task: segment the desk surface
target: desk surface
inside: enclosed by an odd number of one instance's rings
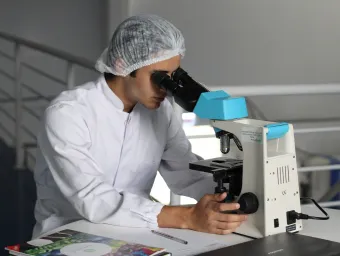
[[[187,245],[182,244],[151,233],[150,229],[144,228],[133,228],[121,227],[99,224],[95,224],[84,221],[78,221],[58,228],[48,233],[52,233],[66,228],[75,230],[113,238],[138,243],[165,248],[175,256],[178,255],[191,255],[215,249],[249,241],[251,240],[234,234],[226,235],[216,235],[197,232],[189,230],[169,229],[162,228],[158,230],[183,239],[188,241]],[[301,234],[324,239],[333,241],[340,242],[340,210],[326,209],[331,219],[325,221],[319,220],[307,220],[303,222],[304,228],[300,233]],[[315,216],[320,216],[323,214],[314,206],[303,206],[302,208],[304,213]]]

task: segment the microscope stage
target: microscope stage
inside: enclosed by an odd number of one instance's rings
[[[225,172],[229,170],[233,170],[240,169],[242,170],[243,162],[242,160],[223,157],[218,157],[220,158],[216,158],[194,162],[189,164],[189,169],[215,174],[221,172]]]

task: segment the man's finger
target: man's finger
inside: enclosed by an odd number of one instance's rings
[[[242,222],[246,220],[247,220],[247,215],[237,214],[232,214],[218,213],[215,218],[217,221],[224,222]]]
[[[224,230],[232,230],[232,231],[239,227],[241,224],[241,222],[217,222],[216,224],[216,228]]]
[[[211,230],[210,229],[209,233],[221,235],[225,235],[230,234],[234,231],[230,230],[227,230],[215,228]]]
[[[229,211],[233,211],[239,209],[240,207],[241,206],[237,203],[219,203],[215,205],[217,207],[213,210],[215,210],[219,212]]]
[[[221,193],[223,194],[205,194],[202,199],[206,201],[218,201],[218,202],[222,200],[226,197],[226,193]]]
[[[214,200],[218,202],[220,202],[226,198],[227,194],[226,192],[219,194],[215,194],[214,196]]]

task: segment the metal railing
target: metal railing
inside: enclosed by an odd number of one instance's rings
[[[255,96],[275,96],[279,95],[283,96],[294,95],[307,95],[330,94],[340,94],[340,84],[297,84],[299,85],[293,84],[288,84],[286,85],[243,85],[231,86],[227,85],[223,86],[212,86],[216,90],[227,90],[229,94],[235,97],[240,96],[248,96],[246,97]]]
[[[14,82],[15,88],[15,94],[13,96],[0,88],[0,95],[4,96],[0,100],[0,105],[6,103],[15,103],[15,114],[13,116],[7,111],[0,107],[0,111],[8,117],[11,121],[15,123],[15,134],[13,135],[4,125],[0,125],[0,129],[13,138],[16,150],[16,168],[22,168],[27,160],[27,156],[33,157],[24,149],[31,148],[26,146],[23,140],[22,132],[25,132],[31,139],[36,140],[36,134],[28,129],[27,125],[22,122],[22,114],[24,110],[38,121],[40,116],[31,108],[24,103],[27,102],[33,102],[39,100],[43,100],[48,102],[56,95],[44,95],[22,81],[22,73],[23,67],[33,72],[50,80],[65,86],[68,90],[75,86],[75,73],[74,68],[76,65],[92,71],[96,71],[94,67],[94,62],[88,60],[44,45],[12,35],[6,33],[0,32],[0,38],[8,41],[14,44],[14,56],[0,50],[0,56],[14,62],[15,66],[14,75],[9,74],[3,70],[0,70],[0,75],[4,76],[8,79]],[[26,61],[23,57],[23,47],[29,48],[54,57],[63,60],[67,66],[67,73],[65,78],[56,77],[26,62]],[[22,98],[22,89],[24,88],[35,96]]]
[[[22,81],[22,71],[24,67],[37,74],[60,84],[64,85],[66,89],[72,89],[75,85],[75,66],[79,66],[92,71],[96,72],[93,62],[53,48],[12,35],[6,33],[0,32],[0,38],[8,41],[14,44],[15,49],[14,56],[0,50],[0,56],[15,63],[14,76],[0,69],[0,75],[5,77],[13,82],[15,86],[15,93],[13,96],[0,88],[0,112],[7,116],[11,121],[15,123],[15,135],[0,123],[0,129],[4,131],[13,141],[15,145],[17,154],[16,167],[20,168],[24,166],[28,157],[35,158],[26,149],[37,147],[35,143],[25,143],[22,136],[23,132],[35,141],[36,140],[35,133],[32,131],[23,123],[22,116],[23,111],[25,111],[38,120],[40,116],[34,112],[35,111],[24,103],[29,102],[33,102],[37,100],[42,100],[48,102],[56,95],[44,95]],[[259,86],[208,86],[215,90],[221,89],[226,90],[233,96],[287,95],[300,95],[323,94],[335,93],[340,94],[340,85],[336,84],[329,84],[321,85],[277,85],[273,86],[269,85]],[[48,55],[56,57],[64,61],[67,66],[67,71],[66,76],[62,78],[54,76],[26,62],[23,56],[23,47],[33,49]],[[325,128],[312,128],[296,129],[295,134],[323,132],[340,131],[340,127],[327,127]],[[303,167],[299,168],[299,172],[327,171],[336,169],[340,169],[340,165],[328,165],[326,166],[317,166]],[[15,104],[15,115],[11,115],[8,111],[1,107],[1,104]],[[22,92],[23,87],[36,96],[23,97]],[[331,202],[325,203],[333,206],[340,205],[340,201],[336,202]],[[213,137],[209,135],[190,137],[189,138],[202,138]],[[172,201],[177,201],[176,196],[172,193]]]

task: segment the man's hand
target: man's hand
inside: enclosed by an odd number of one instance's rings
[[[158,216],[158,223],[159,227],[178,228],[189,229],[197,231],[218,234],[228,234],[234,232],[241,224],[241,223],[247,219],[247,215],[232,214],[222,213],[225,211],[233,211],[238,209],[239,205],[236,203],[219,203],[226,197],[226,193],[221,194],[205,195],[194,207],[168,206],[164,206],[161,212]]]
[[[223,213],[223,211],[233,211],[238,209],[239,205],[236,203],[219,203],[226,197],[226,193],[221,194],[206,195],[192,208],[190,217],[189,218],[188,228],[193,230],[217,234],[228,234],[233,232],[247,219],[247,215],[231,214]]]

